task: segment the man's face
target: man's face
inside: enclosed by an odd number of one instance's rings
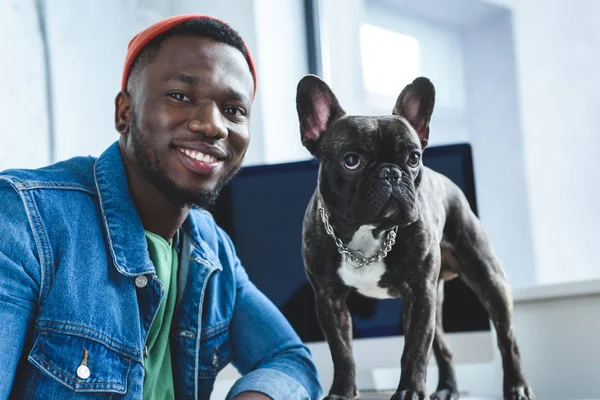
[[[246,60],[240,51],[233,47],[208,38],[193,36],[178,36],[166,39],[153,59],[140,73],[131,101],[130,129],[125,138],[124,155],[139,174],[148,180],[164,195],[178,205],[197,205],[208,209],[217,197],[220,190],[240,168],[249,143],[249,121],[254,85],[253,79]]]

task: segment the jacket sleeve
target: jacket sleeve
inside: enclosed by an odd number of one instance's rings
[[[27,213],[20,195],[6,182],[0,181],[0,358],[0,400],[7,399],[10,394],[18,364],[22,357],[22,353],[25,340],[30,331],[31,322],[37,307],[42,277],[35,242]]]
[[[254,391],[263,393],[275,400],[318,400],[321,395],[321,388],[316,369],[309,349],[304,345],[287,320],[279,310],[249,279],[234,251],[229,238],[225,237],[230,247],[235,261],[236,299],[230,333],[233,341],[233,364],[243,376],[232,387],[227,397],[228,400],[245,391]]]

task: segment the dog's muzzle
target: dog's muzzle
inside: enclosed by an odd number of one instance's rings
[[[388,183],[393,186],[400,184],[402,173],[398,167],[394,165],[385,164],[380,168],[379,173],[379,177]]]

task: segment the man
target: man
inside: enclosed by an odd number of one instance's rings
[[[0,387],[0,398],[62,399],[67,398],[156,399],[174,398],[209,399],[217,372],[231,361],[244,376],[233,386],[228,399],[317,399],[321,392],[310,353],[272,303],[250,282],[229,239],[205,210],[213,204],[219,192],[240,167],[249,142],[249,118],[257,83],[253,60],[241,37],[222,21],[199,15],[182,15],[163,20],[141,32],[129,44],[120,93],[116,96],[115,125],[121,137],[98,158],[76,158],[37,170],[16,170],[0,173]]]

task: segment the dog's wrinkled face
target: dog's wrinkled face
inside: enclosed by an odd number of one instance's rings
[[[418,220],[418,209],[416,205],[416,192],[420,179],[422,150],[427,145],[429,125],[434,99],[433,85],[424,78],[420,78],[405,88],[399,97],[392,115],[375,117],[346,115],[329,87],[317,77],[307,75],[298,85],[297,105],[303,143],[320,162],[319,190],[328,209],[354,225],[372,224],[379,227],[406,226]]]
[[[415,206],[415,181],[420,171],[420,162],[421,146],[417,135],[403,118],[394,116],[384,117],[367,117],[345,116],[334,122],[330,128],[328,134],[323,136],[315,151],[315,155],[320,162],[321,174],[319,185],[320,192],[329,208],[334,209],[349,221],[358,225],[371,224],[379,225],[389,221],[395,225],[406,225],[415,221],[419,215]]]

